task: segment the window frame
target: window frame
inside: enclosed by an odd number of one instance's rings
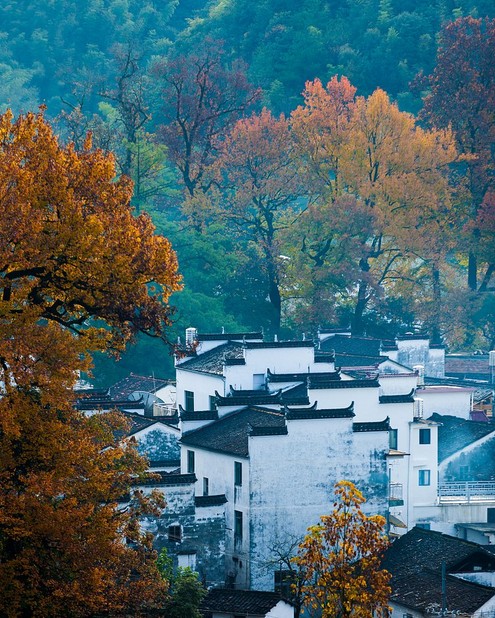
[[[194,412],[194,393],[193,391],[185,390],[184,393],[184,408],[186,412]]]
[[[237,486],[242,486],[243,477],[242,470],[242,462],[234,461],[234,485]]]
[[[418,471],[418,486],[423,487],[431,486],[431,470],[429,469],[421,469],[419,470]]]
[[[191,450],[187,450],[187,473],[192,474],[196,473],[195,472],[195,451]]]
[[[168,541],[171,542],[178,543],[182,542],[182,526],[179,524],[168,525]]]
[[[419,429],[419,444],[422,445],[427,445],[431,444],[431,429],[429,428],[423,428]]]

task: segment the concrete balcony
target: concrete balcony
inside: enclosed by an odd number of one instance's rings
[[[491,502],[495,501],[495,482],[491,481],[483,482],[465,481],[459,482],[446,482],[438,484],[438,498],[440,504],[455,503],[470,503]]]

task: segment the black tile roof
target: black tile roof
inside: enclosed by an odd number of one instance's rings
[[[263,340],[263,332],[246,332],[244,333],[198,333],[196,337],[197,341],[229,341],[258,340]]]
[[[142,398],[135,400],[130,400],[126,399],[116,400],[111,399],[108,395],[103,395],[93,396],[90,391],[85,391],[76,397],[75,408],[81,411],[88,410],[110,410],[117,409],[121,410],[126,409],[144,409],[144,404]]]
[[[218,420],[218,411],[216,410],[190,411],[186,411],[180,404],[179,406],[180,416],[181,420],[186,422],[189,421]]]
[[[362,356],[379,357],[380,355],[381,340],[367,337],[353,337],[337,334],[326,339],[320,343],[320,350],[329,352],[333,350],[336,353],[337,357],[339,353]]]
[[[180,459],[176,459],[172,460],[171,459],[167,460],[150,460],[149,463],[149,468],[168,467],[172,467],[179,468],[180,466]]]
[[[141,376],[131,372],[129,376],[119,381],[109,388],[109,394],[111,398],[116,400],[128,398],[133,392],[140,391],[154,393],[161,388],[173,382],[170,380],[158,378],[151,376]]]
[[[249,391],[236,391],[240,394],[232,395],[222,396],[217,392],[215,392],[215,400],[217,406],[237,406],[260,405],[268,405],[279,404],[282,402],[281,395],[281,390],[270,392],[264,390],[256,391]]]
[[[281,599],[279,593],[271,592],[251,591],[223,589],[211,589],[201,604],[201,609],[204,615],[214,612],[236,614],[253,614],[257,616],[264,616],[274,607],[279,603]]]
[[[286,410],[286,416],[288,420],[322,419],[327,418],[352,418],[355,416],[354,411],[354,401],[347,408],[328,409],[318,409],[314,406],[309,408],[289,409]]]
[[[195,474],[183,474],[172,472],[155,471],[153,474],[157,478],[151,478],[146,481],[139,481],[136,485],[148,487],[172,485],[185,485],[194,484],[197,479]]]
[[[257,408],[248,408],[243,410],[231,413],[204,427],[185,433],[181,439],[182,444],[218,451],[237,456],[247,457],[249,453],[248,448],[248,439],[251,430],[257,427],[285,427],[285,417],[283,413],[276,411]]]
[[[179,364],[176,369],[184,369],[213,374],[218,375],[223,375],[224,360],[234,358],[239,359],[243,359],[243,343],[229,342],[197,355]]]
[[[262,427],[254,427],[250,430],[249,435],[252,436],[260,436],[281,435],[288,435],[288,430],[286,426],[280,427],[260,426]]]
[[[381,404],[404,403],[409,403],[414,402],[414,388],[407,394],[379,395],[379,401]]]
[[[269,382],[274,383],[298,381],[302,382],[306,382],[308,378],[320,379],[324,381],[341,380],[340,371],[310,373],[310,372],[286,374],[282,374],[272,373],[268,368],[267,373],[267,378]]]
[[[377,379],[365,379],[333,381],[321,381],[313,379],[316,374],[311,374],[308,386],[309,389],[342,389],[365,388],[378,388],[380,385]]]
[[[390,428],[389,419],[388,416],[384,421],[366,422],[357,422],[353,423],[353,432],[366,432],[389,431]]]
[[[456,416],[442,415],[435,413],[428,419],[439,423],[438,432],[438,457],[440,463],[451,455],[472,443],[495,431],[495,424],[462,419]]]
[[[246,349],[254,349],[275,348],[279,349],[290,348],[314,348],[314,342],[311,340],[295,340],[291,341],[285,341],[263,342],[256,342],[246,341],[245,345]]]
[[[389,358],[385,356],[371,356],[352,354],[338,352],[335,355],[335,362],[338,367],[377,367]]]
[[[201,507],[218,506],[226,503],[228,501],[224,493],[219,495],[199,496],[195,496],[195,507]]]
[[[383,565],[392,575],[392,593],[391,600],[422,612],[439,610],[442,605],[442,563],[445,562],[447,573],[447,608],[450,613],[473,613],[495,595],[495,588],[480,585],[460,579],[450,574],[457,572],[472,572],[478,566],[485,570],[495,570],[495,556],[480,545],[434,531],[426,530],[415,527],[407,533],[395,540],[385,554]]]

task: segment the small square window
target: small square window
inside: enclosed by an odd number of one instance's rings
[[[194,410],[194,393],[186,390],[184,394],[185,398],[185,410],[188,412],[193,412]]]
[[[431,430],[429,429],[420,429],[419,432],[419,444],[430,444],[431,442]]]
[[[193,451],[188,450],[187,453],[187,472],[190,473],[194,473],[195,471],[195,452]]]
[[[172,525],[168,527],[168,540],[171,542],[181,542],[182,538],[182,533],[181,526],[179,525]]]
[[[243,463],[235,461],[237,462],[234,462],[234,484],[238,486],[242,486],[242,464]]]
[[[424,470],[419,470],[418,482],[419,486],[429,486],[430,484],[430,470],[422,469]]]

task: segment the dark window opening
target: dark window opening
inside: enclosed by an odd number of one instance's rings
[[[243,536],[243,513],[236,510],[234,513],[234,539],[235,543],[241,543]]]
[[[242,464],[243,463],[235,461],[237,462],[234,462],[234,484],[240,486],[242,485]]]
[[[431,442],[431,430],[429,429],[420,429],[419,432],[419,443],[422,444],[430,444]]]
[[[203,496],[208,496],[209,494],[209,479],[206,477],[204,477],[203,480]]]
[[[294,584],[295,576],[294,572],[288,569],[279,569],[278,571],[274,571],[274,591],[279,594],[282,598],[289,599],[293,598],[292,586],[291,588],[293,582]]]
[[[187,472],[190,473],[194,473],[195,471],[195,455],[194,451],[187,450]]]
[[[182,538],[182,533],[181,526],[179,525],[172,525],[168,527],[168,540],[171,542],[181,542]]]
[[[398,448],[398,430],[396,429],[390,429],[389,432],[389,448],[395,450],[399,449]]]
[[[193,412],[194,410],[194,393],[190,391],[185,391],[185,410],[188,412]]]

